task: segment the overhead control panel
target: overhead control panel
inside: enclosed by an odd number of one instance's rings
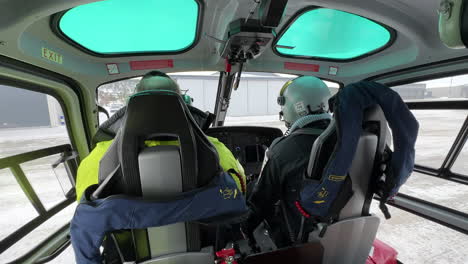
[[[249,12],[246,17],[235,20],[230,23],[222,40],[216,38],[208,35],[207,36],[221,44],[219,52],[220,56],[225,59],[226,63],[225,71],[221,72],[220,79],[220,83],[217,96],[218,100],[215,107],[215,118],[213,126],[223,126],[230,100],[232,90],[238,90],[244,63],[248,61],[256,58],[264,52],[274,37],[274,31],[280,22],[286,6],[287,0],[254,0],[255,5]],[[255,16],[255,19],[250,17]]]
[[[241,18],[230,23],[226,34],[223,40],[223,44],[220,51],[221,56],[226,59],[232,64],[239,63],[243,63],[248,60],[256,58],[264,51],[266,47],[274,37],[274,29],[279,26],[288,0],[255,0],[255,5],[246,18]],[[250,17],[255,14],[257,14],[256,19]]]
[[[273,29],[261,26],[260,21],[252,19],[247,20],[243,18],[241,18],[230,23],[225,42],[221,50],[221,57],[225,58],[232,64],[239,63],[243,63],[251,59],[258,57],[265,49],[267,45],[273,38],[272,30]]]

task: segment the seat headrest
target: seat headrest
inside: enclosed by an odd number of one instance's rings
[[[187,191],[206,184],[217,175],[220,171],[218,154],[196,123],[181,96],[171,91],[145,91],[132,96],[129,101],[121,130],[121,135],[119,151],[119,155],[123,176],[127,185],[127,194],[141,195],[141,187],[139,177],[138,155],[144,146],[144,140],[154,139],[158,140],[162,137],[178,138],[179,143],[182,167],[183,185],[183,190]]]
[[[442,0],[439,7],[438,11],[439,15],[439,35],[441,40],[446,46],[450,48],[459,49],[468,47],[468,14],[467,1],[463,0]]]

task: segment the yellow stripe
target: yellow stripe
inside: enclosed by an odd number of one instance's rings
[[[329,180],[337,182],[342,181],[346,179],[346,176],[330,175],[329,176]]]
[[[281,97],[289,85],[294,81],[292,80],[290,80],[286,82],[283,86],[280,91],[280,94],[279,94]]]
[[[100,161],[114,140],[99,142],[87,157],[83,159],[78,169],[76,183],[76,187],[77,201],[79,201],[85,189],[91,185],[98,183],[98,177]],[[216,138],[207,137],[216,149],[220,159],[220,164],[224,171],[228,171],[233,168],[242,178],[244,183],[246,182],[246,178],[244,170],[242,166],[227,147]],[[144,144],[148,147],[154,147],[164,145],[180,145],[179,141],[162,141],[146,140]],[[243,190],[240,179],[233,176],[235,182],[240,192]],[[237,197],[237,189],[235,195]]]
[[[319,201],[315,201],[312,203],[319,204],[325,203],[325,200],[321,200]]]

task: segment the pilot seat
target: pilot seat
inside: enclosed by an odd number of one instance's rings
[[[99,185],[86,191],[84,197],[89,200],[82,201],[79,206],[72,222],[72,242],[78,260],[93,260],[85,263],[101,263],[98,249],[103,237],[111,238],[120,229],[130,230],[132,243],[130,243],[137,263],[177,264],[182,263],[214,263],[213,246],[202,247],[200,224],[223,223],[246,212],[246,205],[242,193],[237,191],[236,183],[229,174],[222,170],[217,152],[193,119],[186,105],[178,94],[167,91],[149,91],[138,93],[130,98],[122,126],[110,148],[100,163]],[[122,262],[129,261],[122,256]]]

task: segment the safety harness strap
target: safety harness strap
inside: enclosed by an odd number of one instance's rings
[[[297,239],[293,231],[287,215],[285,204],[283,200],[280,200],[279,206],[280,206],[283,217],[288,233],[288,237],[291,243],[295,244],[297,242],[301,243],[303,235],[303,230],[305,219],[303,216],[301,222],[301,227],[299,232],[297,235]],[[306,135],[318,137],[323,133],[324,129],[316,128],[305,127],[303,128],[299,128],[292,131],[291,134],[282,137],[276,140],[271,144],[270,149],[273,149],[273,147],[284,139],[300,135]]]
[[[306,128],[308,127],[304,128],[297,129],[292,132],[288,135],[275,139],[270,146],[266,154],[268,158],[271,158],[272,153],[274,153],[270,151],[273,150],[275,145],[276,145],[282,141],[286,138],[288,138],[300,135],[307,135],[314,136],[318,137],[324,130],[325,129],[313,128]]]

